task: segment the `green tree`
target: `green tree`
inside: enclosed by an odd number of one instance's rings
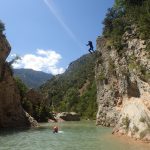
[[[83,113],[87,110],[92,112],[94,117],[95,116],[96,108],[95,104],[96,102],[96,93],[92,94],[92,92],[93,88],[96,92],[96,86],[89,88],[93,85],[95,78],[94,80],[95,68],[95,55],[91,55],[89,54],[83,56],[77,60],[71,63],[65,73],[60,75],[55,76],[40,88],[42,93],[45,93],[46,96],[47,94],[52,104],[51,106],[54,111],[73,111],[77,112],[81,114],[81,117],[90,117],[85,115],[89,114],[87,113]],[[83,96],[87,91],[87,95],[91,95],[93,96]],[[89,105],[92,105],[91,110]],[[88,94],[87,90],[88,91],[90,92]]]
[[[97,108],[96,95],[96,85],[94,81],[93,83],[88,86],[88,88],[85,93],[81,96],[80,101],[78,104],[77,109],[78,107],[78,112],[80,112],[82,117],[85,118],[95,119],[96,115]]]
[[[13,76],[13,72],[14,74],[13,69],[13,68],[12,64],[16,62],[17,60],[22,59],[18,56],[14,56],[16,57],[14,58],[9,62],[7,63],[8,65],[9,70],[12,76]]]
[[[78,90],[74,88],[70,88],[66,93],[64,99],[64,100],[66,103],[66,107],[67,111],[77,111],[76,107],[79,100],[79,94]]]
[[[116,48],[116,49],[121,50],[123,49],[122,42],[122,36],[125,32],[127,30],[130,28],[131,30],[131,25],[135,25],[137,28],[137,36],[142,39],[148,40],[150,37],[150,31],[149,27],[150,21],[150,0],[116,0],[115,3],[114,7],[110,8],[109,8],[103,23],[104,25],[103,35],[111,41],[110,43]]]
[[[3,34],[1,33],[5,30],[5,26],[4,23],[0,20],[0,34]]]
[[[24,98],[26,93],[28,90],[27,86],[23,83],[21,79],[17,77],[14,78],[17,86],[19,90],[21,97],[22,101],[23,99]]]
[[[50,107],[48,107],[42,104],[38,105],[37,105],[33,107],[33,116],[37,121],[42,122],[47,122],[48,118],[52,118],[52,114],[49,112],[51,112]]]

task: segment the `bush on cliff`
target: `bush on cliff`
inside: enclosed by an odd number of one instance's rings
[[[0,20],[0,34],[3,34],[1,33],[5,30],[5,26],[4,23]]]
[[[15,81],[20,93],[21,99],[23,99],[24,98],[26,93],[28,90],[27,86],[22,82],[22,80],[17,77],[15,77]]]
[[[136,25],[138,30],[137,35],[139,37],[146,40],[150,38],[150,31],[149,27],[150,21],[150,1],[148,0],[116,0],[115,3],[114,7],[110,8],[107,13],[103,23],[104,25],[103,35],[107,38],[108,38],[112,41],[112,45],[116,47],[114,48],[120,49],[124,48],[122,47],[121,38],[125,31],[129,30],[130,26],[132,25]]]

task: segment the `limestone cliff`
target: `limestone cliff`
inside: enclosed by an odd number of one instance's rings
[[[103,37],[97,37],[97,60],[95,72],[96,72],[97,92],[97,101],[98,105],[97,120],[97,124],[99,125],[115,127],[113,132],[119,134],[123,134],[139,139],[150,140],[150,54],[148,50],[146,50],[147,45],[149,40],[145,41],[140,39],[136,34],[136,30],[135,26],[131,26],[132,30],[129,32],[125,32],[122,38],[123,49],[119,51],[112,46],[108,44],[109,40]]]
[[[29,122],[34,122],[34,125],[37,123],[33,121],[35,120],[25,112],[22,107],[20,101],[20,94],[14,79],[12,75],[12,72],[10,66],[8,62],[6,62],[6,58],[7,58],[11,50],[11,48],[5,36],[1,33],[0,36],[0,128],[9,128],[14,127],[12,128],[23,127],[29,127],[33,125]]]

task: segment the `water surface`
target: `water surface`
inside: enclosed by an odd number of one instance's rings
[[[115,137],[111,135],[111,130],[113,129],[101,127],[96,127],[94,122],[87,121],[84,121],[80,122],[69,122],[61,123],[57,124],[62,132],[55,134],[52,133],[52,127],[56,124],[48,123],[41,124],[41,128],[22,131],[0,131],[0,150],[150,150],[150,144],[145,144],[134,142],[131,140],[123,140],[123,138],[121,138]]]

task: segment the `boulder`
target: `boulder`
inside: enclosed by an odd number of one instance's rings
[[[29,122],[30,122],[32,128],[33,127],[39,127],[39,125],[37,121],[31,116],[26,112],[25,111],[26,117],[27,117]]]
[[[58,121],[62,119],[65,121],[80,121],[80,117],[79,114],[78,114],[74,112],[62,112],[57,114],[56,118]]]

